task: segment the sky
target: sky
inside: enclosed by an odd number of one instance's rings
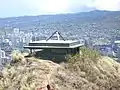
[[[115,11],[119,11],[120,9],[120,0],[0,0],[0,18],[5,17],[21,16],[30,15],[37,15],[54,14],[71,13],[81,12],[93,10],[104,10]]]

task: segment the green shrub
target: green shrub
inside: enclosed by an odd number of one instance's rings
[[[90,60],[94,62],[94,63],[98,63],[97,62],[100,57],[100,55],[98,51],[94,50],[91,49],[86,47],[82,47],[80,50],[81,53],[77,54],[73,56],[72,55],[70,59],[68,59],[68,63],[74,64],[75,62],[79,61]]]
[[[82,47],[81,49],[82,55],[80,56],[84,59],[89,59],[95,61],[93,62],[97,62],[98,58],[100,57],[100,53],[97,51],[86,47]]]

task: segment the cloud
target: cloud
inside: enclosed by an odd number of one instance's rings
[[[120,10],[120,0],[94,0],[93,5],[95,7],[100,10],[106,10],[115,11]]]
[[[36,11],[40,14],[48,14],[53,13],[51,14],[58,13],[63,13],[67,12],[67,11],[69,7],[69,0],[24,0],[24,4],[27,5],[25,6],[31,10],[35,10]]]
[[[90,7],[90,9],[92,8],[96,9],[95,8],[99,10],[106,10],[115,11],[120,10],[120,0],[22,0],[26,3],[27,7],[31,8],[31,10],[34,9],[38,11],[40,13],[46,14],[46,13],[50,14],[51,13],[62,13],[75,12],[77,11],[78,12],[82,11],[84,7],[86,8],[87,6],[88,10]]]
[[[50,14],[69,13],[72,12],[76,12],[87,11],[96,9],[101,10],[108,10],[115,11],[120,10],[120,0],[0,0],[0,13],[1,13],[0,17],[15,16],[32,15]]]

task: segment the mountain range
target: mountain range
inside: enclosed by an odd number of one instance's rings
[[[47,32],[49,36],[50,33],[49,32],[59,31],[65,33],[69,33],[69,32],[73,34],[74,35],[78,35],[78,37],[84,37],[88,36],[94,38],[103,38],[110,39],[114,36],[119,36],[120,34],[120,11],[105,11],[96,10],[88,12],[75,13],[61,14],[51,15],[47,15],[29,16],[14,17],[6,18],[0,18],[0,30],[6,30],[7,27],[7,30],[15,28],[20,28],[20,30],[27,31],[27,32],[31,31],[35,31],[36,33],[36,30],[43,33],[46,32]]]

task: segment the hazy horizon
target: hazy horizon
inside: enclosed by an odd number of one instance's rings
[[[85,1],[81,0],[9,0],[9,2],[6,0],[0,0],[0,18],[10,17],[27,16],[41,15],[56,14],[62,14],[71,13],[86,12],[94,10],[100,10],[115,11],[119,11],[120,9],[120,0],[115,0],[117,1],[111,0],[83,0]]]

